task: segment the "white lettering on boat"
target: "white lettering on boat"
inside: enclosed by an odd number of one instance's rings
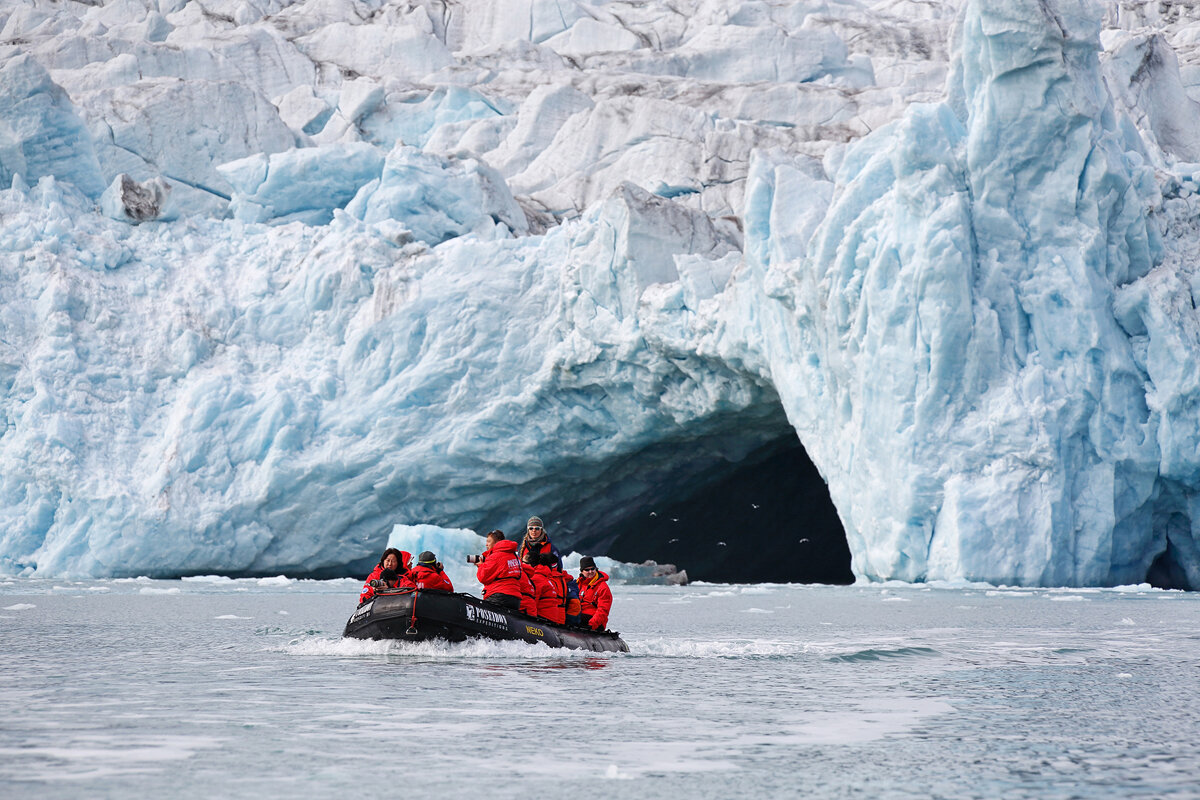
[[[474,622],[507,629],[507,618],[500,613],[468,604],[466,607],[466,616],[468,621]]]
[[[372,599],[362,606],[358,608],[352,616],[350,621],[352,622],[356,621],[370,612],[373,608],[374,600]]]

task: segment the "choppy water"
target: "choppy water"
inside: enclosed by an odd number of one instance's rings
[[[355,601],[358,583],[230,580],[142,581],[92,582],[0,581],[0,797],[363,797],[413,794],[442,797],[785,797],[1200,797],[1200,596],[1158,591],[1031,591],[893,586],[617,587],[613,624],[630,644],[631,654],[582,654],[520,644],[410,645],[339,640]]]

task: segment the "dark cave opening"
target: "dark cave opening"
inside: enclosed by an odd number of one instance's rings
[[[624,520],[618,529],[581,540],[577,545],[584,553],[590,548],[622,561],[640,562],[649,559],[686,569],[689,579],[716,582],[777,582],[847,584],[854,581],[845,533],[824,481],[799,441],[792,439],[767,446],[747,459],[732,473],[698,486],[683,498],[644,510]]]
[[[1154,561],[1148,571],[1145,581],[1155,588],[1161,589],[1190,591],[1194,589],[1189,580],[1186,571],[1180,564],[1174,547],[1168,538],[1167,547]]]

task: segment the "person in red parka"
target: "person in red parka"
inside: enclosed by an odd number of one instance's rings
[[[605,630],[612,604],[612,595],[608,585],[608,575],[598,570],[592,557],[586,555],[580,559],[580,574],[578,580],[581,607],[584,624],[595,630]]]
[[[554,599],[554,588],[551,584],[546,571],[539,572],[540,554],[531,550],[525,550],[521,555],[523,569],[531,585],[532,607],[531,615],[544,619],[549,619],[543,612]]]
[[[558,625],[565,624],[566,608],[563,598],[566,591],[566,575],[560,571],[555,575],[557,560],[553,553],[543,553],[531,556],[534,567],[532,578],[536,586],[540,581],[544,583],[537,596],[538,616]]]
[[[528,551],[519,555],[522,567],[522,600],[520,608],[522,612],[531,616],[537,616],[538,602],[538,587],[533,580],[533,566],[529,560],[532,553]]]
[[[560,553],[550,540],[545,531],[544,525],[540,517],[534,516],[527,521],[527,531],[521,542],[518,552],[519,556],[528,550],[532,550],[537,554],[549,552],[555,556],[557,565],[561,570],[562,562]]]
[[[546,567],[550,579],[554,586],[560,608],[552,619],[560,624],[579,625],[580,607],[578,588],[573,577],[559,567],[553,555],[548,556],[542,554],[542,565]]]
[[[396,584],[407,572],[411,557],[410,553],[393,548],[387,548],[378,564],[368,576],[360,593],[360,605],[375,596],[376,589],[371,585],[374,580],[383,580],[383,570],[390,570],[397,575]],[[389,582],[390,587],[395,588],[395,584]]]
[[[400,585],[425,590],[439,590],[449,592],[454,592],[452,582],[444,572],[443,565],[437,561],[436,555],[430,551],[423,551],[418,557],[416,566],[406,574]]]
[[[483,599],[509,608],[520,609],[523,592],[522,585],[525,579],[520,562],[516,555],[518,543],[507,539],[502,531],[494,530],[488,534],[486,547],[477,567],[477,578],[483,585]]]

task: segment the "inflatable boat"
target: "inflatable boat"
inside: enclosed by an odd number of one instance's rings
[[[456,642],[472,638],[525,641],[530,643],[543,642],[549,646],[595,651],[628,652],[628,647],[616,632],[591,630],[559,625],[461,593],[406,588],[381,591],[358,607],[346,624],[343,636],[351,638],[420,641],[438,638]]]

